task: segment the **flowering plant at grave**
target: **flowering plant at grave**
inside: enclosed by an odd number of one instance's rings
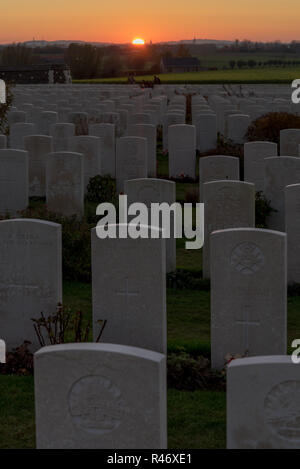
[[[84,324],[84,317],[82,311],[76,311],[75,313],[68,309],[63,308],[62,304],[58,303],[56,313],[52,314],[47,317],[41,311],[41,318],[37,319],[32,319],[37,337],[42,348],[50,343],[52,345],[70,342],[88,342],[91,328],[90,323]],[[107,320],[98,320],[97,322],[100,327],[100,331],[95,342],[99,342],[107,322]]]
[[[29,375],[33,374],[33,355],[29,349],[30,341],[24,341],[22,345],[16,348],[11,351],[6,353],[6,363],[0,365],[0,375]]]
[[[167,156],[168,154],[168,150],[163,150],[162,152],[162,156]]]

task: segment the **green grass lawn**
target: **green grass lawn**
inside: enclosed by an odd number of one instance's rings
[[[188,83],[193,84],[211,84],[234,83],[289,83],[295,79],[300,77],[300,67],[282,68],[275,68],[264,68],[244,69],[205,71],[186,73],[175,73],[163,74],[157,75],[160,77],[162,84],[183,84]],[[73,80],[73,83],[108,84],[121,84],[127,83],[127,77],[121,77],[119,78]],[[136,77],[136,82],[142,82],[142,80],[153,80],[153,75],[142,76]]]
[[[225,448],[225,392],[183,392],[171,389],[168,393],[168,436],[169,448],[185,448],[189,449],[206,448]],[[33,377],[0,376],[0,449],[29,449],[35,447],[34,399],[34,388]]]

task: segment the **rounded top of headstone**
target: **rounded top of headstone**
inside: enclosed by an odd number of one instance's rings
[[[228,366],[228,369],[237,368],[235,367],[244,366],[262,365],[281,364],[293,364],[292,359],[291,361],[291,356],[287,355],[270,355],[268,356],[264,356],[246,357],[238,359],[232,360]]]
[[[139,358],[153,361],[160,362],[165,359],[165,355],[160,353],[149,350],[131,346],[126,346],[117,344],[101,343],[90,342],[86,343],[72,343],[62,344],[47,346],[43,347],[35,353],[35,359],[49,354],[56,353],[60,354],[78,352],[105,352],[113,354],[117,354],[126,355]]]

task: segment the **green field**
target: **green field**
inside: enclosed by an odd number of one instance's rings
[[[246,84],[273,83],[277,84],[284,83],[290,83],[295,79],[300,77],[300,67],[295,67],[291,68],[257,68],[253,69],[204,71],[187,73],[175,73],[163,74],[157,75],[160,77],[162,84],[218,84],[229,83]],[[127,83],[127,77],[122,77],[120,78],[92,79],[90,80],[73,80],[73,83],[78,84],[82,83],[91,84],[123,84]],[[153,80],[153,75],[142,76],[136,77],[136,81],[138,82]]]

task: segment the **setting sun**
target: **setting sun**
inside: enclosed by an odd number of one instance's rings
[[[145,41],[141,38],[135,38],[132,42],[132,44],[137,45],[144,45],[145,43]]]

